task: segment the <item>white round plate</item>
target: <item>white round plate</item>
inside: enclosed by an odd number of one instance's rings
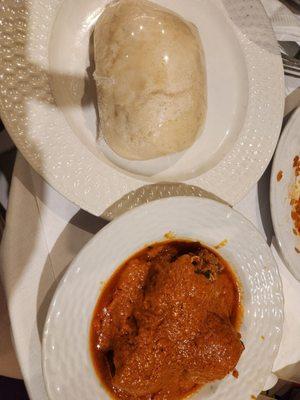
[[[230,207],[211,200],[188,197],[180,197],[155,201],[132,210],[116,219],[96,235],[79,254],[60,283],[49,310],[45,326],[42,349],[43,357],[43,372],[47,390],[51,400],[79,399],[94,400],[110,398],[98,380],[94,371],[89,352],[89,330],[94,308],[104,283],[124,260],[149,243],[164,240],[164,234],[171,232],[178,238],[182,237],[198,240],[212,247],[227,239],[228,244],[218,252],[231,264],[241,281],[243,292],[244,319],[241,329],[242,339],[245,345],[245,350],[238,364],[239,380],[228,375],[224,380],[208,385],[199,392],[193,395],[191,399],[230,400],[249,400],[261,391],[270,372],[280,344],[283,320],[283,297],[281,283],[276,264],[266,243],[251,223]]]
[[[291,216],[292,209],[290,203],[291,198],[290,196],[291,188],[295,180],[295,176],[293,168],[293,161],[296,155],[300,156],[300,108],[294,112],[283,132],[275,155],[272,169],[271,184],[271,210],[274,229],[279,247],[289,269],[298,280],[300,280],[300,254],[295,251],[296,246],[300,249],[300,237],[293,234],[293,222]],[[283,173],[283,177],[278,183],[277,176],[281,170]]]
[[[282,120],[284,99],[282,63],[270,23],[259,0],[157,0],[158,3],[171,9],[197,25],[202,39],[206,58],[208,89],[208,113],[205,129],[193,146],[185,152],[172,157],[166,157],[148,162],[130,162],[117,156],[105,146],[96,143],[96,108],[94,102],[94,83],[91,78],[92,62],[89,50],[94,24],[109,0],[9,0],[0,4],[0,113],[5,125],[14,141],[27,160],[54,188],[84,209],[99,216],[111,205],[130,192],[146,184],[170,181],[174,182],[183,181],[188,184],[198,186],[231,204],[237,203],[258,180],[269,162],[277,142]]]

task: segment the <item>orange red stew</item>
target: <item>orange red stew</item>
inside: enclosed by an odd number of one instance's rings
[[[238,373],[235,368],[244,349],[238,329],[242,316],[239,285],[236,278],[228,264],[214,251],[197,242],[175,240],[150,245],[131,257],[119,268],[106,285],[100,297],[94,313],[91,329],[91,353],[96,371],[102,383],[114,398],[124,400],[134,399],[147,400],[180,400],[209,382],[223,378],[231,372],[238,378]]]

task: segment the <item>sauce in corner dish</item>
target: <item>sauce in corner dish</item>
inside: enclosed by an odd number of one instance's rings
[[[290,204],[292,209],[291,212],[291,217],[294,225],[293,228],[293,232],[296,236],[300,236],[300,158],[297,154],[294,159],[293,161],[294,181],[291,188],[290,193],[290,199],[291,197]],[[299,245],[295,247],[295,251],[299,254],[300,254],[300,243]]]
[[[91,327],[90,346],[93,362],[98,376],[103,384],[114,398],[124,400],[134,399],[177,400],[184,398],[209,382],[222,379],[231,372],[236,379],[239,375],[235,368],[244,349],[239,330],[242,318],[242,312],[239,282],[227,262],[213,250],[197,242],[182,240],[171,240],[150,245],[132,256],[117,269],[104,288],[95,309]]]

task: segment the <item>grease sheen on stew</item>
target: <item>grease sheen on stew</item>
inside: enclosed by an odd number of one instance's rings
[[[223,378],[231,372],[237,378],[236,365],[244,349],[238,330],[242,320],[242,312],[240,288],[237,278],[228,263],[215,251],[198,242],[183,240],[173,240],[154,244],[146,247],[132,256],[119,267],[106,284],[98,300],[94,313],[91,326],[90,345],[92,358],[96,372],[101,382],[113,398],[124,400],[134,399],[145,400],[178,400],[184,398],[209,382]]]

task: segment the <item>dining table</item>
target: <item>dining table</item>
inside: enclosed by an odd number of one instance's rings
[[[0,270],[2,286],[0,290],[0,322],[2,322],[0,340],[0,374],[24,379],[31,400],[48,400],[44,384],[42,366],[42,347],[43,329],[53,295],[64,273],[74,258],[92,237],[110,222],[107,218],[94,216],[76,206],[51,187],[40,175],[35,172],[22,155],[18,152],[15,164],[9,197],[5,229],[2,239],[0,253]],[[279,351],[273,367],[273,371],[266,383],[266,389],[274,387],[279,377],[300,383],[300,340],[300,320],[298,310],[300,299],[300,283],[290,272],[281,255],[273,230],[270,207],[270,181],[271,163],[259,181],[243,199],[232,207],[250,220],[267,242],[271,249],[280,273],[285,301],[283,335]],[[299,78],[286,77],[286,108],[283,129],[293,110],[300,105]],[[263,0],[264,5],[273,25],[278,27],[282,22],[278,10],[282,5],[276,0]],[[299,23],[296,27],[300,33],[300,18],[294,13]]]

